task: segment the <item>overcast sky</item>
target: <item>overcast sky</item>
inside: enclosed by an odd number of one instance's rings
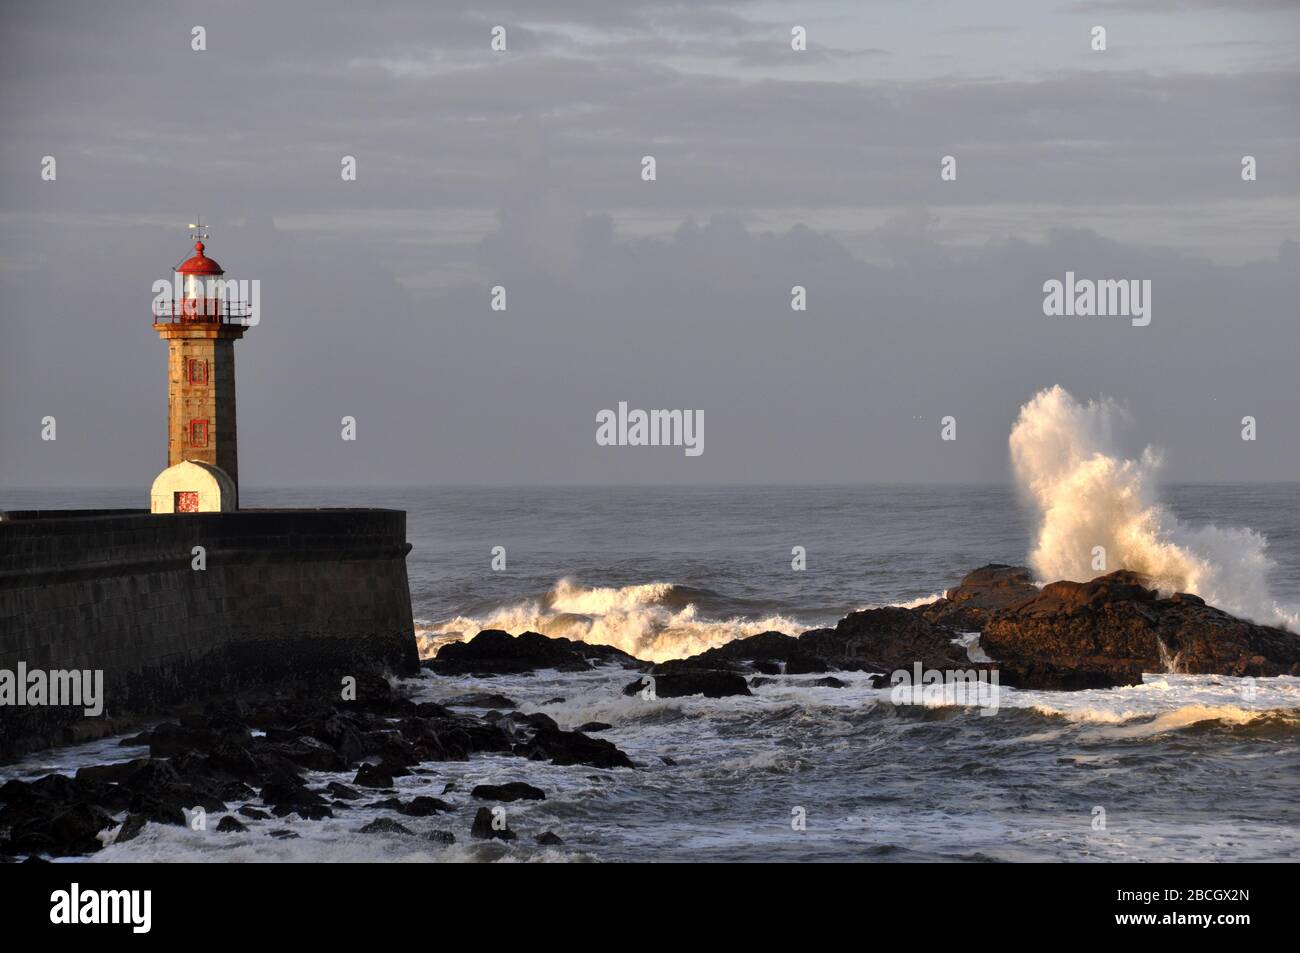
[[[5,4],[0,35],[0,486],[147,486],[166,461],[166,348],[150,327],[151,285],[189,253],[188,221],[210,221],[209,252],[231,276],[261,281],[262,322],[237,345],[241,481],[246,486],[374,484],[1005,481],[1008,434],[1019,406],[1048,384],[1123,402],[1176,480],[1280,480],[1300,477],[1300,8],[1289,0],[1215,0],[747,3],[563,2],[385,2],[74,3]],[[634,407],[704,410],[704,453],[596,446],[596,413],[622,400]],[[1151,279],[1152,321],[1044,317],[1042,284],[1070,270],[1081,277]],[[491,286],[506,286],[508,311],[489,309]],[[957,417],[957,441],[940,441],[940,417]],[[1240,440],[1242,416],[1258,418],[1259,440]],[[957,181],[940,181],[940,158],[957,157]],[[790,310],[794,284],[807,287],[808,311]],[[505,26],[508,52],[491,52],[490,30]],[[1256,156],[1258,181],[1242,181],[1241,156]],[[342,416],[357,418],[357,441],[340,440]],[[808,51],[790,50],[794,25],[807,28]],[[642,181],[641,156],[656,156],[657,181]],[[341,179],[342,156],[357,157],[357,181]],[[1094,25],[1107,28],[1107,51],[1089,48]],[[57,417],[57,441],[40,440],[45,415]],[[207,50],[191,50],[193,26],[205,27]],[[56,157],[57,179],[41,180],[45,155]]]

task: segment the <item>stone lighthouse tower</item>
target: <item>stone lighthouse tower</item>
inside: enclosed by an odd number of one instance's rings
[[[253,322],[248,304],[238,298],[236,281],[225,279],[221,265],[205,255],[207,232],[196,225],[194,254],[177,267],[172,299],[154,299],[154,328],[168,344],[168,467],[156,480],[150,495],[152,512],[228,511],[238,508],[238,469],[234,345]]]

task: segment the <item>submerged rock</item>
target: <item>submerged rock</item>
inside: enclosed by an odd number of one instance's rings
[[[382,766],[362,763],[353,782],[356,786],[385,789],[393,787],[393,776]]]
[[[135,814],[128,814],[116,835],[113,843],[126,843],[136,838],[144,829],[147,824],[147,820],[143,815]]]
[[[512,802],[518,800],[544,800],[546,796],[542,790],[523,782],[509,782],[501,785],[477,785],[471,791],[471,796],[479,799]]]
[[[381,817],[370,822],[359,829],[358,833],[383,833],[414,834],[411,830],[391,819]]]
[[[543,728],[537,731],[529,741],[514,746],[514,753],[533,760],[544,760],[562,766],[581,764],[600,768],[635,767],[627,755],[612,743],[603,739],[592,738],[579,731],[565,731]]]
[[[496,829],[493,824],[494,817],[492,811],[485,807],[480,807],[476,814],[470,832],[472,837],[479,839],[486,839],[515,840],[518,835],[507,827]]]
[[[398,809],[399,813],[407,816],[416,817],[429,816],[441,812],[449,812],[455,810],[451,804],[434,797],[421,795],[402,805]]]
[[[490,709],[512,709],[518,707],[517,702],[501,694],[487,693],[470,693],[446,699],[441,704],[448,706],[485,708]]]

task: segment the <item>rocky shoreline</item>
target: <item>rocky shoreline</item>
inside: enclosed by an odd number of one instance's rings
[[[564,843],[554,830],[516,831],[501,822],[491,805],[546,797],[546,792],[521,780],[457,791],[452,785],[404,801],[392,787],[397,776],[433,773],[423,766],[491,753],[591,770],[638,770],[631,757],[597,734],[611,726],[594,721],[566,731],[544,712],[523,712],[503,695],[461,695],[442,704],[411,701],[376,673],[358,677],[354,700],[337,700],[338,686],[296,686],[283,697],[214,703],[127,739],[122,744],[148,745],[148,757],[0,785],[0,859],[78,856],[136,838],[148,824],[189,825],[196,807],[220,818],[204,821],[219,834],[245,832],[248,820],[339,818],[360,805],[386,813],[355,829],[361,834],[397,834],[444,846],[462,837],[511,841],[525,835],[543,846]],[[1300,635],[1233,617],[1185,593],[1162,598],[1134,573],[1116,572],[1085,583],[1057,582],[1038,589],[1025,568],[992,564],[973,571],[938,601],[912,609],[889,607],[852,612],[836,625],[795,635],[768,631],[687,658],[651,664],[613,648],[539,635],[484,631],[467,642],[448,644],[422,666],[440,677],[515,675],[550,669],[569,673],[611,666],[629,673],[624,695],[744,697],[786,675],[822,675],[814,684],[840,688],[835,672],[870,672],[877,686],[887,685],[890,673],[919,665],[937,671],[996,669],[1002,685],[1051,691],[1139,684],[1145,671],[1252,676],[1300,675]],[[356,772],[351,783],[312,784],[308,772]],[[990,660],[971,660],[970,633]],[[283,827],[265,832],[270,837],[298,837]],[[453,712],[450,707],[482,709],[482,715]]]

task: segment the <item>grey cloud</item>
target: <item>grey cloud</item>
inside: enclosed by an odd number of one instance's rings
[[[1112,67],[1010,77],[990,61],[990,79],[814,80],[788,71],[788,26],[769,23],[770,8],[741,4],[525,4],[514,0],[498,8],[517,54],[493,59],[486,51],[490,15],[464,4],[313,4],[311,16],[246,2],[204,8],[210,52],[191,54],[187,40],[193,14],[153,5],[53,4],[6,10],[0,58],[0,487],[77,481],[146,487],[163,462],[164,348],[148,324],[149,285],[186,251],[183,224],[200,211],[214,223],[211,251],[235,276],[261,279],[266,320],[238,345],[242,476],[250,485],[463,482],[983,480],[1005,475],[1007,429],[1019,404],[1045,384],[1127,398],[1182,479],[1290,478],[1300,434],[1293,416],[1297,246],[1283,242],[1275,259],[1230,267],[1074,227],[1095,206],[1155,205],[1199,228],[1193,207],[1224,207],[1205,243],[1230,247],[1251,230],[1250,205],[1300,195],[1296,69],[1148,73]],[[704,457],[602,452],[593,441],[595,412],[625,398],[634,405],[706,409],[709,433]],[[1042,317],[1041,282],[1067,271],[1154,280],[1156,309],[1150,329]],[[867,236],[889,267],[858,260],[816,217],[857,209],[905,208]],[[988,205],[1010,216],[1005,240],[959,249],[942,241],[945,210]],[[845,39],[821,61],[873,67],[926,54],[905,45],[884,58]],[[1058,228],[1042,243],[1015,238],[1037,206],[1063,207]],[[1266,437],[1246,456],[1233,421],[1255,414]],[[796,227],[757,228],[769,209],[809,209]],[[959,453],[936,440],[938,416],[961,417]],[[677,226],[664,237],[638,235],[637,215]],[[958,155],[958,182],[938,182],[938,158]],[[1240,182],[1242,153],[1260,157],[1260,181]],[[809,313],[789,311],[791,285],[809,288]],[[507,285],[509,311],[489,311],[488,288]],[[358,443],[337,439],[342,415],[358,417]],[[39,441],[39,418],[58,416],[59,441]],[[359,181],[341,183],[339,158],[358,156]],[[639,180],[642,154],[658,156],[659,181]],[[39,180],[42,155],[58,156],[58,183]]]

